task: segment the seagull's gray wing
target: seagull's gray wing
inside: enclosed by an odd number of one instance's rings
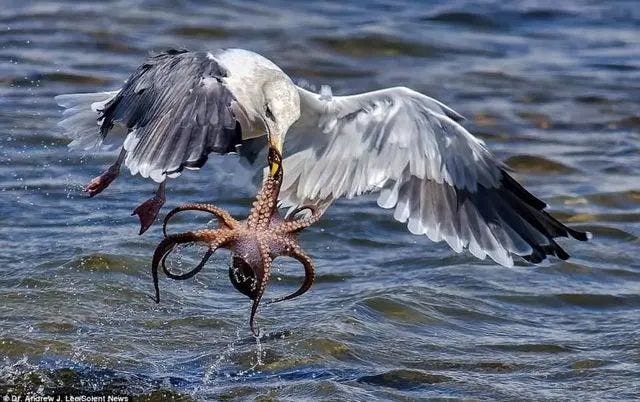
[[[240,128],[232,109],[235,98],[222,82],[227,72],[210,53],[173,50],[151,57],[134,72],[117,95],[107,103],[101,111],[101,132],[103,139],[115,125],[126,126],[130,131],[124,142],[124,147],[127,152],[125,163],[132,173],[151,178],[158,182],[163,181],[167,175],[176,175],[184,168],[197,168],[202,166],[211,152],[223,153],[232,152],[241,141]]]
[[[508,266],[513,265],[512,254],[520,255],[533,262],[540,262],[549,254],[568,259],[567,253],[552,239],[559,236],[570,236],[586,241],[587,235],[564,226],[543,210],[547,205],[529,193],[508,174],[505,168],[487,149],[482,141],[474,137],[459,124],[463,117],[431,98],[406,88],[392,88],[359,95],[340,97],[322,96],[300,89],[302,117],[296,127],[287,135],[284,165],[284,179],[280,197],[284,206],[298,206],[308,203],[326,206],[339,197],[349,198],[373,191],[381,191],[377,204],[384,208],[395,208],[394,219],[408,223],[408,229],[414,234],[424,234],[434,241],[445,240],[457,253],[466,248],[477,257],[483,259],[488,255],[498,263]]]

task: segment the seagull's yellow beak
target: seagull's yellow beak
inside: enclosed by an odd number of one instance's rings
[[[278,155],[281,157],[275,158],[269,158],[269,171],[271,176],[274,176],[281,167],[281,158],[283,146],[282,135],[276,130],[269,130],[268,135],[269,148],[276,150]]]

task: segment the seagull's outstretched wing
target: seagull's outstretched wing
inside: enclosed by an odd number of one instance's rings
[[[184,168],[199,168],[206,162],[208,154],[212,152],[226,153],[236,151],[235,146],[241,143],[240,127],[234,114],[235,98],[229,89],[224,86],[223,79],[227,73],[224,67],[210,53],[179,50],[171,50],[149,58],[131,76],[117,94],[105,93],[110,97],[83,109],[78,106],[86,103],[86,95],[63,95],[56,98],[60,104],[72,108],[65,112],[66,119],[60,123],[81,146],[101,144],[104,140],[109,142],[111,136],[122,136],[122,127],[128,132],[123,146],[127,152],[125,163],[131,172],[161,182],[168,176],[177,174]],[[90,134],[90,109],[99,113],[92,121],[100,123],[100,133]]]
[[[335,97],[315,94],[300,88],[302,116],[297,126],[287,135],[284,168],[285,175],[280,198],[284,206],[298,206],[309,202],[325,206],[341,196],[349,198],[369,192],[381,190],[377,203],[384,208],[395,208],[394,219],[408,223],[408,229],[415,234],[424,234],[434,241],[445,240],[457,253],[466,248],[477,257],[483,259],[488,255],[498,263],[508,266],[513,264],[512,253],[534,262],[540,262],[549,254],[565,259],[569,256],[553,239],[560,236],[571,236],[579,240],[587,240],[587,234],[570,229],[544,211],[546,204],[528,192],[508,174],[505,167],[487,149],[482,141],[474,137],[459,124],[462,117],[438,101],[406,88],[398,87],[353,96]]]

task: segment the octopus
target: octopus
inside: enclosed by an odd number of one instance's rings
[[[211,204],[185,204],[170,211],[164,219],[163,228],[164,237],[155,250],[152,263],[152,272],[156,303],[160,303],[159,280],[159,270],[160,266],[166,276],[175,280],[186,280],[199,273],[217,249],[226,249],[232,251],[232,263],[229,268],[229,277],[236,290],[253,300],[250,318],[250,328],[255,337],[260,335],[255,323],[255,316],[269,280],[274,259],[281,256],[291,257],[302,264],[305,275],[302,285],[294,293],[268,301],[272,303],[293,299],[308,291],[312,285],[315,277],[315,271],[313,261],[302,249],[298,242],[297,236],[300,231],[318,221],[322,213],[313,205],[302,206],[292,211],[283,219],[278,210],[277,201],[283,176],[282,157],[278,150],[270,146],[268,154],[269,171],[257,195],[247,219],[238,221],[223,209]],[[212,214],[217,219],[218,227],[214,229],[206,229],[175,234],[167,234],[167,225],[171,218],[181,211],[200,211]],[[166,266],[166,259],[179,245],[201,244],[208,248],[203,257],[196,267],[185,273],[174,273]]]

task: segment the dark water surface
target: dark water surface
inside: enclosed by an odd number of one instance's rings
[[[485,399],[633,399],[640,396],[640,8],[638,1],[598,1],[432,2],[405,1],[292,3],[284,2],[132,1],[69,2],[3,0],[0,14],[0,392],[114,392],[163,399],[162,394],[188,399],[250,399],[411,400],[434,397]],[[114,90],[149,53],[177,45],[199,50],[241,46],[267,55],[293,77],[315,87],[330,83],[336,95],[405,84],[446,102],[468,118],[466,125],[516,170],[519,179],[548,203],[555,216],[595,235],[591,243],[562,241],[574,258],[535,266],[520,262],[512,270],[452,252],[447,246],[411,235],[370,197],[337,203],[319,224],[302,233],[302,242],[317,263],[318,279],[310,292],[292,302],[262,307],[258,322],[270,334],[257,345],[248,330],[249,300],[232,290],[226,274],[227,256],[221,254],[196,279],[184,282],[161,280],[164,301],[156,306],[151,300],[150,256],[161,235],[158,225],[140,238],[131,210],[154,191],[153,183],[126,174],[96,199],[88,199],[80,188],[115,157],[109,153],[92,156],[68,151],[56,125],[61,113],[52,98],[60,93]],[[202,172],[185,174],[170,185],[167,209],[187,201],[213,201],[243,216],[255,190],[232,156],[213,160]],[[272,294],[293,290],[301,279],[300,271],[284,261],[270,286]]]

